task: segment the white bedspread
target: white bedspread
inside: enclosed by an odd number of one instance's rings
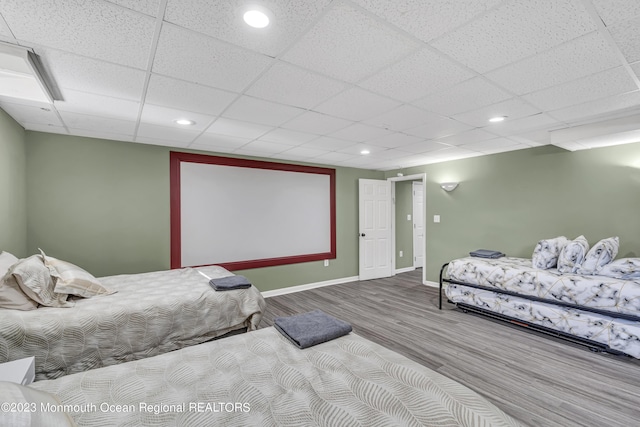
[[[119,275],[101,278],[101,282],[110,289],[117,290],[115,294],[76,300],[74,308],[61,308],[41,307],[34,311],[1,310],[0,335],[0,363],[35,355],[37,379],[54,378],[68,374],[152,356],[206,341],[240,328],[256,329],[260,321],[266,304],[260,292],[253,286],[247,289],[222,292],[215,292],[198,270],[210,277],[223,277],[233,274],[221,267],[214,266],[195,269],[190,268],[138,274]]]
[[[70,405],[70,414],[79,426],[304,426],[515,426],[519,424],[475,392],[462,385],[383,347],[353,334],[303,350],[298,349],[272,327],[199,345],[147,359],[63,377],[55,380],[32,383],[32,387],[55,394],[63,405]]]

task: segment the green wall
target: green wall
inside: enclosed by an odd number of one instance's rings
[[[395,176],[399,171],[406,175],[427,172],[426,201],[427,206],[426,241],[426,257],[427,279],[436,282],[442,264],[452,259],[467,255],[469,251],[481,248],[500,250],[511,256],[530,257],[537,240],[562,235],[573,238],[583,233],[592,245],[600,239],[611,236],[620,236],[620,251],[618,257],[640,256],[640,143],[572,152],[549,146],[447,162],[387,172],[386,176]],[[456,181],[461,183],[453,192],[447,193],[439,187],[439,182]],[[432,217],[437,214],[441,216],[441,223],[434,223]]]
[[[169,162],[170,148],[166,147],[35,132],[27,132],[27,157],[28,231],[27,238],[28,250],[31,254],[41,247],[48,254],[79,265],[98,276],[168,269],[170,265]],[[337,258],[324,268],[322,261],[241,271],[237,273],[246,275],[263,291],[354,276],[358,276],[358,178],[384,179],[384,173],[350,168],[336,168],[337,242]]]
[[[0,251],[7,251],[20,258],[27,256],[27,221],[26,216],[27,210],[26,191],[27,193],[26,172],[25,132],[23,128],[2,110],[0,110]]]

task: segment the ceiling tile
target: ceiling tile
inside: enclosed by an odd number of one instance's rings
[[[182,110],[153,105],[148,103],[144,105],[140,119],[140,123],[148,123],[182,130],[195,131],[202,131],[214,120],[214,116],[195,113]],[[180,125],[174,122],[179,119],[187,119],[196,122],[192,125]]]
[[[172,147],[173,148],[186,148],[189,144],[189,142],[183,141],[176,139],[171,138],[169,139],[163,139],[159,137],[148,137],[138,136],[135,141],[137,143],[152,145]]]
[[[473,127],[448,118],[438,118],[437,120],[431,121],[423,125],[403,131],[408,134],[417,136],[426,139],[434,139],[454,135],[471,129]]]
[[[640,16],[640,3],[636,0],[591,0],[599,15],[606,26],[610,26],[613,24]]]
[[[540,109],[535,107],[530,104],[525,102],[518,98],[514,98],[488,106],[452,116],[459,121],[475,127],[493,126],[489,121],[490,118],[504,116],[510,119],[515,119],[531,115],[541,113]]]
[[[446,148],[450,148],[450,146],[435,141],[427,140],[420,141],[422,142],[401,147],[402,150],[415,154],[430,152],[440,150]]]
[[[452,115],[476,109],[502,101],[513,97],[509,94],[495,85],[480,77],[476,77],[459,84],[449,89],[428,96],[420,100],[414,102],[415,105],[437,113],[443,115]]]
[[[214,115],[220,114],[238,95],[238,94],[213,88],[168,77],[152,74],[150,79],[145,101],[152,104],[181,109],[192,112]]]
[[[157,16],[159,10],[160,0],[105,0],[110,2],[129,9],[152,16]]]
[[[352,141],[349,141],[323,136],[301,145],[301,147],[308,148],[316,148],[325,150],[334,151],[341,150],[355,145],[356,143]]]
[[[507,120],[488,127],[492,133],[503,136],[507,136],[514,134],[545,128],[547,129],[563,125],[561,123],[546,114],[535,114],[537,115],[528,116],[523,118],[512,120]]]
[[[293,156],[296,158],[310,158],[319,156],[327,153],[333,150],[325,150],[321,149],[298,146],[285,151],[283,154],[288,157]]]
[[[640,60],[640,17],[636,17],[636,18],[618,23],[610,27],[609,28],[612,37],[628,62],[632,63]]]
[[[395,148],[405,146],[407,146],[421,142],[423,139],[419,137],[410,135],[403,133],[398,132],[392,134],[386,135],[382,137],[372,139],[364,142],[371,145],[388,148]]]
[[[370,126],[360,123],[356,123],[330,134],[329,136],[356,142],[361,142],[391,134],[393,132],[379,127]]]
[[[372,151],[370,155],[371,157],[380,159],[389,160],[393,160],[402,158],[410,156],[412,153],[407,152],[400,149],[394,149],[390,148],[382,151]]]
[[[349,120],[358,121],[370,118],[399,106],[400,103],[356,87],[344,91],[313,109],[316,111]]]
[[[209,37],[171,25],[165,24],[162,28],[152,70],[157,73],[235,92],[240,92],[272,63],[272,59],[266,56],[236,47]]]
[[[140,106],[139,102],[83,92],[68,90],[65,93],[65,101],[53,101],[57,110],[73,112],[95,116],[100,116],[109,117],[126,120],[134,122],[137,120]]]
[[[433,46],[471,68],[482,73],[544,51],[597,29],[596,25],[579,0],[541,0],[517,1],[513,0],[505,2],[499,7],[488,12],[476,20],[434,41]]]
[[[99,139],[103,139],[109,141],[113,140],[117,141],[132,142],[134,137],[128,135],[124,135],[110,132],[82,129],[76,129],[70,128],[69,131],[72,135],[77,136],[93,138]]]
[[[304,108],[311,108],[344,90],[346,84],[319,75],[282,62],[278,62],[263,75],[249,88],[246,94],[272,101]]]
[[[503,87],[519,95],[528,93],[571,81],[583,77],[612,68],[620,66],[621,62],[616,52],[610,45],[606,38],[599,32],[595,32],[571,41],[545,52],[504,67],[486,74],[486,77]]]
[[[155,29],[155,22],[152,18],[106,2],[91,2],[91,7],[86,7],[85,2],[73,1],[61,2],[53,0],[8,0],[2,2],[2,15],[17,39],[55,48],[82,55],[142,69],[146,68]]]
[[[397,108],[365,121],[366,123],[386,129],[391,129],[397,131],[401,131],[410,128],[416,127],[423,124],[443,119],[443,117],[438,115],[421,109],[411,105],[405,104]]]
[[[136,139],[136,142],[148,142],[149,140],[168,141],[174,141],[182,146],[186,145],[193,141],[200,133],[199,131],[163,126],[148,123],[141,123],[138,128]]]
[[[253,123],[224,118],[219,118],[205,131],[208,133],[212,133],[240,138],[247,138],[254,139],[263,135],[273,129],[272,127]]]
[[[65,125],[70,129],[80,129],[101,132],[106,132],[133,136],[135,129],[135,121],[131,121],[83,114],[67,111],[58,111]]]
[[[286,144],[289,145],[300,145],[318,137],[318,135],[314,134],[296,131],[287,129],[277,128],[263,135],[258,139],[271,142]]]
[[[596,74],[591,75],[574,81],[550,88],[539,91],[523,96],[523,98],[545,111],[553,110],[624,93],[639,89],[623,67],[619,67]]]
[[[475,74],[458,65],[440,53],[431,49],[425,48],[392,65],[360,83],[359,85],[375,92],[406,102],[410,102],[431,93],[440,91],[468,79],[472,78]]]
[[[15,103],[5,98],[0,98],[0,107],[14,119],[24,127],[25,123],[37,124],[47,126],[57,126],[61,127],[62,123],[52,107],[47,105],[27,105],[19,103]]]
[[[605,114],[640,107],[640,91],[635,91],[584,103],[557,110],[551,111],[548,114],[559,120],[570,123],[578,120],[593,119]]]
[[[234,119],[246,121],[251,121],[260,124],[271,126],[278,126],[304,112],[304,110],[299,108],[274,103],[260,99],[248,96],[243,96],[238,99],[224,112],[223,116]]]
[[[437,151],[429,152],[424,159],[423,164],[427,164],[447,161],[467,158],[472,157],[476,157],[482,154],[478,152],[458,147],[452,147]]]
[[[319,135],[324,135],[329,134],[352,124],[352,122],[311,111],[308,111],[286,123],[282,127],[303,132],[312,133]]]
[[[461,148],[470,150],[475,151],[484,152],[485,150],[506,149],[510,147],[523,145],[519,143],[504,137],[495,138],[483,141],[467,143],[459,146]]]
[[[454,1],[448,0],[395,0],[391,2],[387,0],[352,0],[356,3],[424,41],[429,41],[464,24],[478,15],[499,4],[503,0],[458,0]]]
[[[234,150],[248,143],[253,139],[249,138],[239,138],[230,136],[207,133],[203,133],[193,141],[193,142],[189,147],[203,149],[203,148],[210,149],[216,148],[217,149],[224,149],[226,152]]]
[[[256,140],[244,145],[236,151],[241,153],[250,151],[256,153],[262,153],[263,155],[274,154],[280,153],[289,149],[292,148],[290,145],[279,144],[260,140]]]
[[[272,56],[279,54],[297,38],[317,17],[320,13],[332,0],[302,1],[291,1],[269,0],[261,1],[260,6],[267,9],[272,16],[272,23],[264,29],[258,29],[252,28],[245,24],[242,17],[251,3],[233,1],[187,0],[168,0],[164,19],[182,27],[203,33],[221,40]]]
[[[51,126],[43,124],[38,124],[25,122],[27,123],[20,123],[26,130],[49,133],[60,134],[69,134],[68,130],[64,127],[60,126]]]
[[[314,161],[327,162],[333,163],[334,162],[340,162],[355,158],[356,156],[351,154],[338,152],[328,152],[330,153],[323,154],[314,158]]]
[[[135,69],[69,53],[58,50],[36,47],[35,52],[40,55],[49,73],[61,90],[63,98],[66,94],[66,89],[88,92],[117,98],[140,101],[145,81],[145,72]]]
[[[453,146],[459,146],[463,145],[496,138],[496,135],[481,129],[473,129],[473,130],[462,132],[455,135],[450,136],[442,138],[436,140],[436,142],[447,144]]]
[[[399,59],[418,47],[417,43],[403,35],[390,29],[377,20],[345,4],[335,3],[333,7],[326,13],[318,23],[300,38],[296,44],[282,56],[284,60],[333,77],[351,82],[355,82],[371,74],[375,71]]]

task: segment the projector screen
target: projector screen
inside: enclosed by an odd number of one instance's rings
[[[216,264],[231,270],[243,269],[335,258],[335,170],[333,169],[184,153],[171,152],[171,267],[175,268]]]

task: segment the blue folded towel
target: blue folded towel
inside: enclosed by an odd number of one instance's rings
[[[251,287],[251,284],[247,278],[243,276],[239,275],[235,275],[219,278],[214,278],[209,281],[209,284],[217,291],[225,291],[239,289],[245,289]]]
[[[274,327],[299,348],[303,349],[309,347],[346,335],[352,331],[351,324],[335,318],[319,310],[315,310],[310,312],[286,317],[277,317],[274,321]]]
[[[498,251],[482,249],[478,249],[469,253],[471,257],[477,257],[493,259],[503,257],[506,255],[503,253]]]

